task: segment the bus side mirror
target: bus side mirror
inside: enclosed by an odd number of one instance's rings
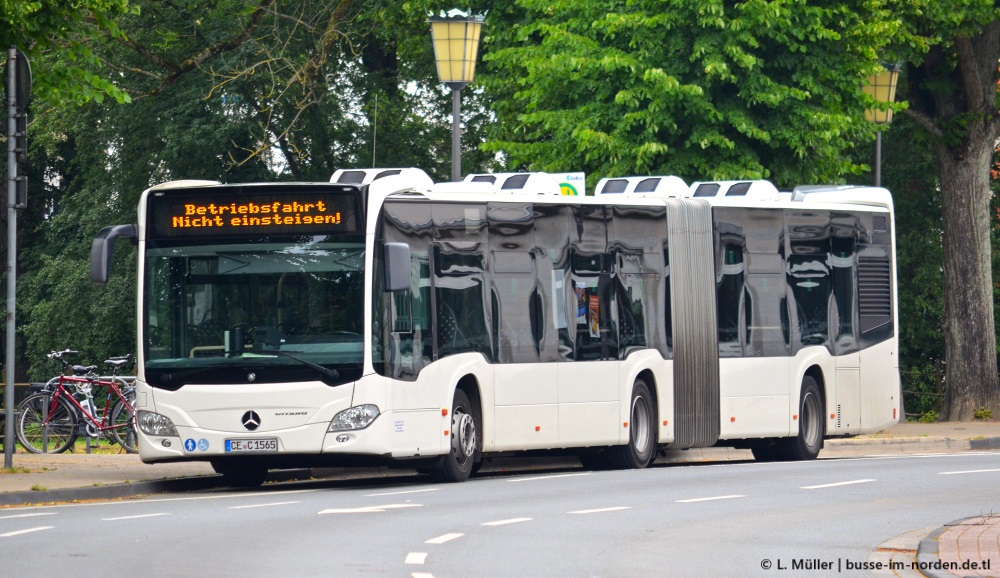
[[[91,254],[91,282],[102,284],[107,283],[110,273],[112,250],[116,239],[120,237],[129,238],[136,242],[138,237],[136,224],[108,226],[101,230],[92,243]]]
[[[384,248],[384,260],[385,292],[396,292],[405,291],[410,289],[410,259],[409,246],[405,243],[385,243]]]

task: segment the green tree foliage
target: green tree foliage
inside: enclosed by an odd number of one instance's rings
[[[0,0],[0,47],[14,46],[24,51],[33,65],[33,95],[49,107],[68,102],[80,104],[92,99],[102,102],[106,94],[119,102],[128,102],[129,96],[98,71],[100,62],[91,45],[105,37],[119,38],[123,36],[115,20],[123,15],[139,13],[138,6],[130,5],[128,0],[67,0],[56,2],[46,1]]]
[[[88,363],[135,350],[136,251],[127,241],[116,244],[111,283],[96,287],[88,281],[90,241],[104,225],[137,222],[136,207],[142,190],[164,181],[189,178],[239,182],[278,180],[328,180],[333,170],[361,166],[419,166],[441,180],[450,170],[450,93],[436,80],[425,1],[405,4],[367,0],[317,2],[310,0],[188,0],[169,2],[137,1],[134,10],[118,12],[113,22],[120,34],[102,32],[95,19],[82,18],[80,40],[97,59],[80,64],[91,72],[110,71],[119,87],[133,96],[130,104],[112,107],[95,99],[80,106],[54,105],[32,122],[29,162],[20,167],[31,179],[29,207],[19,215],[18,378],[43,379],[56,368],[44,362],[47,351],[69,347],[81,350]],[[466,115],[467,167],[483,171],[493,156],[477,149],[487,117],[483,112]],[[469,111],[483,110],[474,91],[465,91]],[[36,72],[45,66],[33,60]]]
[[[781,187],[806,182],[830,182],[863,170],[845,154],[873,131],[859,116],[868,103],[858,89],[859,82],[878,68],[878,55],[896,32],[897,23],[879,2],[829,2],[816,5],[792,1],[752,0],[736,3],[719,0],[621,0],[561,1],[519,0],[491,25],[489,90],[501,96],[493,105],[499,119],[486,148],[507,154],[512,164],[553,171],[581,169],[596,177],[635,174],[676,174],[690,181],[729,178],[770,178]]]

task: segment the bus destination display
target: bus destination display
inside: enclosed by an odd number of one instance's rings
[[[157,237],[191,237],[272,234],[341,234],[358,232],[356,196],[350,193],[306,191],[235,191],[231,189],[218,191],[192,191],[150,199],[150,222],[153,235]]]

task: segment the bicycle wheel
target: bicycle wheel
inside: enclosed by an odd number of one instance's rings
[[[77,415],[68,402],[60,397],[54,409],[52,407],[52,395],[48,393],[40,393],[29,396],[19,406],[20,415],[17,423],[16,433],[18,440],[26,450],[32,453],[61,453],[71,446],[76,438]],[[47,414],[49,419],[45,420]]]
[[[133,410],[127,407],[122,400],[118,400],[112,410],[111,417],[111,422],[114,427],[112,431],[114,439],[117,443],[129,453],[138,453],[137,444],[136,422]]]

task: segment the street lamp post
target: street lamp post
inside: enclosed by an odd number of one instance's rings
[[[863,88],[864,92],[879,102],[894,102],[895,94],[899,74],[902,64],[897,62],[885,65],[884,70],[871,76]],[[892,109],[866,109],[866,120],[882,125],[892,122]],[[877,187],[881,186],[881,139],[882,133],[880,129],[876,134],[874,185]]]
[[[427,21],[430,25],[438,73],[440,81],[452,89],[453,109],[452,148],[452,181],[461,181],[461,149],[460,91],[466,85],[472,82],[474,75],[480,34],[485,15],[468,14],[457,9],[448,12],[430,16]]]

